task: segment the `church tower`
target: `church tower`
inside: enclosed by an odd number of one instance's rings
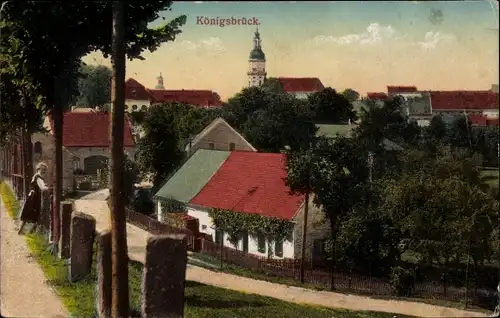
[[[249,56],[249,69],[247,74],[249,87],[261,86],[263,84],[267,74],[265,65],[266,63],[265,55],[262,50],[261,43],[260,34],[257,27],[254,38],[254,47]]]
[[[162,90],[166,89],[164,87],[163,78],[160,72],[160,75],[156,78],[157,80],[157,86],[156,84],[155,89]]]

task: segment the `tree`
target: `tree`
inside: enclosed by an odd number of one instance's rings
[[[416,145],[420,138],[421,132],[416,122],[409,120],[409,118],[401,113],[403,100],[399,97],[385,101],[382,107],[377,106],[374,102],[368,101],[367,107],[361,111],[360,121],[354,132],[354,138],[364,145],[369,149],[376,149],[385,138],[400,144]]]
[[[256,87],[253,87],[244,89],[233,97],[229,99],[228,103],[223,110],[223,116],[231,125],[243,133],[246,139],[258,149],[262,151],[277,152],[287,146],[294,148],[307,147],[310,141],[314,139],[317,129],[312,121],[312,117],[304,102],[297,99],[289,94],[272,92],[268,90]]]
[[[349,99],[343,95],[337,93],[335,89],[328,87],[318,92],[316,92],[308,96],[308,100],[311,108],[314,113],[315,121],[337,124],[345,124],[349,121],[354,121],[356,118],[356,114]]]
[[[271,78],[266,78],[263,85],[262,86],[263,89],[268,90],[272,92],[279,93],[284,93],[283,87],[282,87],[280,82],[278,78],[270,77]]]
[[[450,176],[440,175],[437,171],[433,174],[423,171],[414,171],[399,178],[385,181],[384,190],[385,194],[381,201],[380,210],[385,212],[399,228],[402,234],[401,245],[414,252],[420,261],[430,264],[437,263],[443,265],[445,278],[451,262],[461,262],[464,255],[471,255],[475,263],[481,262],[491,253],[488,247],[490,236],[495,227],[494,222],[498,213],[498,205],[494,205],[490,197],[478,187],[470,183],[466,182],[457,175]],[[446,277],[444,287],[446,290]]]
[[[431,138],[437,140],[442,140],[446,137],[447,131],[446,123],[445,123],[441,115],[436,115],[431,118],[429,125],[425,130],[426,136],[427,138]]]
[[[139,141],[138,148],[138,163],[143,173],[152,175],[155,190],[169,175],[177,169],[185,156],[184,149],[192,136],[199,133],[216,118],[219,117],[220,111],[216,110],[205,109],[180,103],[168,103],[152,107],[145,113],[145,117],[142,123],[142,129],[145,136]]]
[[[478,126],[480,127],[472,127],[471,134],[471,141],[473,150],[477,153],[482,155],[484,161],[483,164],[490,167],[498,167],[498,154],[499,134],[498,127],[494,127],[490,126],[484,127]]]
[[[258,87],[247,87],[229,99],[227,103],[223,105],[223,116],[230,125],[236,129],[241,131],[244,125],[257,110],[265,108],[269,100],[269,96],[273,95],[273,93],[266,91]]]
[[[343,96],[351,103],[359,99],[360,95],[357,91],[353,90],[354,89],[346,88],[342,93]]]
[[[152,107],[148,112],[142,126],[144,134],[138,145],[138,163],[143,173],[150,172],[152,177],[155,190],[165,178],[177,168],[183,157],[183,153],[181,147],[179,132],[176,125],[178,118],[166,105]]]
[[[104,23],[110,19],[111,3],[107,2],[63,3],[57,0],[49,4],[36,1],[26,1],[21,3],[13,2],[7,6],[3,17],[10,22],[9,39],[15,38],[16,45],[9,45],[10,55],[20,57],[17,63],[11,64],[10,70],[14,73],[24,71],[23,79],[30,81],[44,101],[44,111],[51,114],[54,125],[55,149],[55,168],[54,216],[58,215],[58,211],[62,192],[62,133],[64,109],[75,96],[80,58],[91,51],[100,50],[107,56],[111,50],[110,35],[112,31],[112,23]],[[129,58],[141,58],[141,53],[147,49],[153,52],[161,43],[174,40],[176,35],[181,32],[180,27],[185,23],[186,17],[182,16],[161,27],[153,29],[148,28],[148,23],[158,19],[158,12],[169,8],[172,1],[161,1],[150,4],[140,4],[127,2],[125,10],[130,13],[125,16],[125,49]],[[119,304],[117,315],[128,316],[128,301]],[[126,265],[122,272],[120,284],[128,287]]]
[[[472,129],[472,123],[469,118],[464,115],[460,115],[455,118],[452,122],[448,131],[447,137],[448,143],[454,147],[468,148],[472,152],[472,137],[471,133]]]
[[[322,208],[330,224],[332,246],[336,246],[337,235],[339,226],[345,216],[352,212],[353,208],[361,203],[364,198],[366,181],[368,176],[366,166],[366,155],[348,138],[340,136],[334,140],[323,138],[318,139],[313,152],[299,149],[290,153],[287,157],[286,167],[288,172],[287,183],[293,192],[302,192],[309,187],[314,194],[314,201],[316,205]],[[331,265],[331,288],[335,289],[334,276],[336,257],[336,251],[333,247]]]
[[[308,146],[311,141],[315,138],[317,128],[312,121],[310,115],[300,102],[291,96],[283,94],[276,94],[269,102],[264,109],[256,110],[245,124],[243,130],[245,136],[249,141],[253,145],[259,150],[269,152],[278,152],[288,146],[295,148],[303,148]]]
[[[88,107],[93,108],[99,106],[103,106],[111,102],[111,78],[112,72],[109,67],[101,65],[96,66],[92,65],[86,65],[82,63],[80,70],[81,75],[78,81],[79,96],[77,100],[77,106]]]
[[[368,275],[383,275],[388,274],[390,268],[396,264],[405,250],[400,247],[401,235],[400,230],[387,214],[383,210],[379,211],[374,203],[375,198],[370,198],[371,202],[366,208],[356,207],[351,214],[340,223],[338,233],[337,243],[335,247],[328,243],[328,249],[336,248],[338,258],[344,265]]]

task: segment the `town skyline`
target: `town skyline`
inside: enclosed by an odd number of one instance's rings
[[[413,85],[423,90],[485,90],[498,83],[498,6],[489,1],[425,2],[404,1],[400,2],[326,2],[310,4],[300,2],[292,3],[192,3],[174,2],[171,11],[163,13],[153,25],[168,21],[182,14],[187,14],[187,23],[175,41],[166,43],[153,53],[145,52],[145,61],[127,61],[127,78],[132,77],[150,89],[155,87],[157,76],[162,73],[165,89],[205,89],[215,91],[225,100],[247,86],[248,55],[253,47],[254,25],[234,25],[221,27],[214,25],[199,24],[200,18],[239,18],[258,19],[268,77],[318,77],[325,85],[340,90],[352,88],[364,95],[368,92],[386,91],[386,85]],[[96,51],[83,59],[86,63],[110,65],[109,61]]]

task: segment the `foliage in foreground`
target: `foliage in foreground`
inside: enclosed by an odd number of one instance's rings
[[[7,210],[8,214],[11,219],[16,219],[19,213],[20,207],[19,202],[16,200],[15,195],[13,191],[7,183],[1,181],[0,186],[0,194],[2,201],[4,205]]]

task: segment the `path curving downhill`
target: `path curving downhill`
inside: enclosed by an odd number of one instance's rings
[[[291,302],[314,305],[332,308],[341,308],[358,311],[378,311],[422,317],[485,317],[485,314],[445,307],[436,306],[423,303],[395,300],[384,300],[367,297],[323,291],[318,291],[268,282],[224,273],[211,271],[197,266],[188,265],[185,279],[232,290],[261,295]],[[106,202],[97,200],[75,200],[75,210],[93,216],[96,220],[97,231],[102,231],[109,228],[109,217],[110,213]],[[130,259],[144,263],[145,255],[145,247],[149,233],[131,224],[127,224],[127,236],[128,250]]]

